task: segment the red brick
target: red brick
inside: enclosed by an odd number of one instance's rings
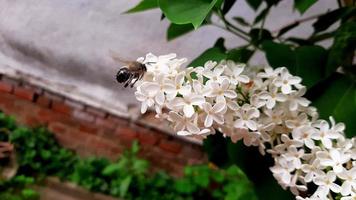
[[[107,120],[112,121],[112,123],[116,124],[117,126],[121,125],[119,126],[128,126],[129,124],[129,123],[128,119],[121,118],[116,116],[110,115],[107,117]]]
[[[200,159],[188,159],[188,165],[197,165],[202,163],[203,161]]]
[[[69,128],[68,126],[62,123],[58,122],[53,122],[48,125],[48,129],[52,132],[56,133],[65,134]]]
[[[88,144],[93,147],[99,149],[110,149],[114,148],[118,146],[118,144],[104,138],[98,137],[91,137],[89,141],[88,139]]]
[[[72,108],[68,106],[68,105],[63,102],[61,102],[56,100],[52,102],[52,110],[53,110],[60,113],[64,114],[69,115],[72,113]]]
[[[99,129],[97,127],[87,124],[80,124],[79,126],[79,130],[85,132],[89,133],[94,134],[98,133]]]
[[[138,134],[135,130],[130,127],[118,127],[116,130],[116,134],[121,138],[131,139],[135,139],[137,138]]]
[[[140,132],[138,135],[139,142],[144,145],[154,145],[158,142],[158,138],[157,134],[156,134],[149,132]]]
[[[20,98],[31,101],[33,100],[35,93],[33,90],[20,87],[15,87],[14,90],[14,94]]]
[[[77,110],[74,110],[73,114],[71,115],[75,118],[86,122],[92,123],[90,122],[94,122],[95,118],[94,116],[86,112]]]
[[[28,126],[35,127],[42,125],[42,124],[38,118],[33,116],[27,116],[25,120],[25,124]]]
[[[25,83],[22,85],[23,88],[28,89],[33,91],[37,94],[42,95],[43,93],[43,89],[37,86]]]
[[[106,118],[102,119],[104,118],[96,118],[95,123],[98,127],[99,126],[103,127],[107,129],[114,130],[116,127],[117,126],[116,123],[115,123],[111,120]]]
[[[0,81],[5,82],[14,86],[18,86],[20,82],[17,80],[12,78],[6,77],[2,77],[2,80]]]
[[[13,88],[14,87],[10,84],[5,82],[0,82],[0,92],[4,92],[11,93]]]
[[[9,106],[14,105],[14,103],[16,99],[16,97],[12,95],[4,93],[0,93],[0,105]]]
[[[39,119],[42,123],[46,123],[54,121],[57,121],[59,118],[61,116],[51,110],[45,109],[40,109],[37,114],[37,115]]]
[[[44,96],[52,100],[58,101],[59,102],[64,101],[64,97],[60,95],[52,93],[53,92],[45,91],[44,94]]]
[[[72,138],[74,139],[72,140],[78,140],[80,143],[85,145],[88,146],[88,142],[90,141],[93,136],[94,138],[94,136],[85,132],[80,131],[70,128],[69,130],[68,128],[67,135]]]
[[[177,154],[181,152],[182,146],[180,143],[175,142],[171,140],[161,140],[160,144],[159,145],[160,148],[166,151],[171,152]]]
[[[45,96],[39,96],[36,101],[37,104],[43,107],[48,108],[50,106],[51,100]]]
[[[202,159],[204,155],[203,151],[202,150],[202,149],[191,147],[193,146],[186,144],[188,145],[184,145],[183,149],[182,147],[182,151],[181,153],[185,158]]]

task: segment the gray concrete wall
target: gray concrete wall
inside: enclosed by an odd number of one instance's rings
[[[56,0],[0,0],[0,72],[22,77],[31,82],[45,86],[51,90],[68,95],[77,100],[86,102],[94,106],[104,108],[114,113],[126,115],[127,105],[136,103],[131,89],[124,89],[114,81],[114,76],[120,66],[111,59],[109,55],[110,50],[117,52],[122,57],[128,59],[135,59],[149,52],[156,54],[164,54],[174,52],[181,56],[192,59],[211,46],[219,36],[227,37],[226,46],[233,47],[240,45],[243,41],[228,33],[215,27],[204,27],[181,38],[168,42],[165,38],[166,30],[169,24],[167,20],[160,21],[160,13],[158,9],[134,14],[120,14],[140,1],[108,0],[104,1],[94,0],[74,0],[70,1]],[[266,22],[266,27],[275,30],[279,27],[290,22],[299,17],[298,13],[292,9],[293,0],[284,0],[278,7],[273,9],[270,16]],[[246,17],[250,22],[254,18],[255,12],[242,1],[238,1],[229,16],[237,15]],[[336,0],[320,0],[304,16],[308,16],[325,11],[330,8],[336,7]],[[307,25],[291,32],[292,35],[305,36],[312,32],[312,28]],[[267,64],[262,53],[255,55],[251,62],[255,64]]]

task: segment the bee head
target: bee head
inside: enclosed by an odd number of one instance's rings
[[[126,81],[130,78],[131,74],[127,68],[121,68],[118,72],[116,76],[116,80],[120,83],[122,83]]]

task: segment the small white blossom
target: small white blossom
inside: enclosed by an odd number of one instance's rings
[[[287,69],[286,68],[282,68],[281,72],[281,76],[277,78],[274,82],[275,86],[281,88],[282,93],[286,94],[290,94],[293,90],[292,91],[292,86],[300,83],[302,78],[290,75]]]
[[[238,117],[238,118],[234,123],[234,127],[237,128],[244,129],[257,130],[257,123],[252,119],[259,117],[259,112],[258,110],[247,105],[245,105],[237,111],[236,114]]]

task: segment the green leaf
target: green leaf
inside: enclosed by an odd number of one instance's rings
[[[258,23],[263,19],[265,18],[268,13],[270,9],[270,7],[267,7],[259,13],[256,17],[253,23],[253,24],[257,24]]]
[[[227,52],[227,57],[226,59],[235,61],[236,62],[247,63],[249,59],[250,59],[253,54],[253,51],[246,48],[235,48],[237,49],[233,49]]]
[[[250,7],[254,9],[255,10],[257,10],[260,6],[262,4],[262,0],[246,0]]]
[[[327,51],[323,48],[319,46],[304,46],[296,48],[295,52],[296,58],[296,74],[294,75],[297,75],[303,78],[303,84],[307,86],[307,88],[309,88],[313,86],[323,78],[324,71],[325,61],[327,57]]]
[[[265,52],[268,62],[271,66],[275,68],[280,67],[287,67],[293,75],[294,74],[296,73],[296,61],[295,54],[291,47],[285,44],[276,43],[272,41],[266,41],[262,44],[262,48]]]
[[[217,0],[179,0],[174,1],[168,0],[158,0],[161,9],[165,15],[172,23],[179,24],[187,24],[192,23],[195,29],[196,29],[202,24],[204,20],[209,14],[211,10],[214,6],[216,4]]]
[[[120,197],[125,197],[125,195],[126,195],[132,180],[132,178],[133,177],[129,176],[127,177],[121,182],[120,187]]]
[[[119,172],[121,168],[120,167],[122,166],[118,165],[120,164],[115,163],[111,164],[104,168],[104,170],[102,172],[103,175],[106,176],[110,176],[114,174],[115,173]]]
[[[352,58],[347,59],[349,58],[348,57],[351,53],[351,58],[352,57],[355,51],[356,45],[356,22],[352,21],[354,22],[349,22],[342,25],[336,33],[333,45],[330,49],[329,55],[327,61],[326,71],[326,75],[328,75],[335,71],[339,66],[343,66],[345,65],[352,64]]]
[[[332,79],[327,82],[322,86],[324,90],[318,98],[313,100],[313,105],[317,107],[321,118],[326,119],[330,116],[333,116],[337,122],[341,122],[345,123],[346,127],[345,133],[348,137],[352,137],[356,136],[356,125],[355,121],[356,117],[356,83],[350,80],[343,75],[339,74],[338,75],[334,75]]]
[[[277,37],[281,36],[282,35],[292,29],[296,27],[300,24],[299,22],[295,22],[283,28],[278,32]]]
[[[25,200],[26,199],[34,199],[38,197],[39,195],[35,190],[26,188],[22,190],[21,193]]]
[[[191,193],[196,189],[196,185],[192,184],[187,178],[181,178],[176,181],[174,186],[177,191],[181,193],[187,194]]]
[[[294,8],[295,8],[302,14],[307,10],[318,1],[316,0],[294,0]]]
[[[206,62],[210,60],[217,61],[217,62],[223,60],[227,58],[227,56],[223,50],[221,48],[217,47],[213,47],[213,48],[208,49],[205,51],[189,64],[189,66],[197,67],[199,66],[203,66],[205,63]]]
[[[168,41],[172,40],[189,32],[194,30],[194,27],[190,24],[184,24],[180,25],[171,23],[169,27],[168,26],[167,35],[167,39]]]
[[[354,15],[356,11],[356,8],[354,7],[342,7],[327,13],[319,17],[317,21],[313,24],[314,29],[314,33],[320,32],[325,30],[327,29],[336,22],[340,20],[341,19],[345,20]]]
[[[228,13],[229,11],[232,7],[236,1],[237,0],[225,0],[223,5],[222,12],[224,14]]]
[[[157,0],[142,0],[141,2],[134,7],[125,12],[126,13],[131,13],[145,11],[151,9],[157,8],[158,6]]]
[[[249,34],[251,38],[251,43],[255,45],[256,46],[260,45],[263,41],[268,40],[272,40],[272,36],[270,32],[269,31],[265,29],[260,29],[256,28],[251,30]]]
[[[240,24],[240,25],[245,26],[251,26],[249,22],[247,22],[244,18],[237,16],[232,18],[234,19],[233,20]]]
[[[131,148],[131,152],[134,154],[138,153],[140,149],[140,147],[137,141],[135,140],[132,144]]]

